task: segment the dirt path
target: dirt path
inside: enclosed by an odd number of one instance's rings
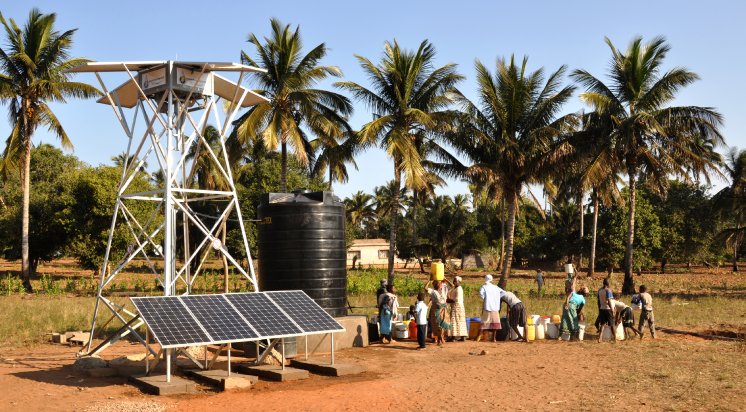
[[[339,352],[337,361],[365,364],[369,371],[357,377],[330,378],[313,375],[306,381],[285,383],[261,382],[250,390],[224,393],[205,392],[195,395],[157,398],[142,394],[120,378],[88,378],[72,370],[75,349],[61,346],[43,345],[27,350],[4,351],[0,368],[0,385],[3,389],[0,410],[160,410],[198,411],[235,409],[313,411],[422,410],[427,408],[469,410],[485,410],[499,407],[514,410],[565,410],[569,409],[658,410],[702,409],[737,410],[746,402],[746,358],[742,344],[669,336],[657,341],[639,341],[599,344],[592,342],[567,343],[543,341],[530,344],[513,343],[455,342],[442,347],[430,346],[424,351],[414,351],[415,344],[407,341]],[[107,359],[140,351],[139,346],[122,344],[106,352]]]

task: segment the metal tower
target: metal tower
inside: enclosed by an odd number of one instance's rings
[[[71,72],[94,72],[105,94],[98,102],[110,105],[127,138],[127,149],[101,272],[89,341],[85,350],[87,355],[95,354],[130,333],[144,345],[145,341],[136,330],[143,323],[139,316],[108,298],[107,287],[136,258],[142,258],[166,296],[176,294],[178,284],[188,294],[201,270],[209,248],[215,249],[240,273],[247,278],[254,291],[258,288],[225,143],[229,127],[240,109],[267,101],[267,99],[240,85],[246,73],[264,70],[234,63],[154,61],[150,62],[92,62],[73,68]],[[222,224],[230,218],[238,221],[248,265],[246,269],[229,252],[220,238]],[[211,190],[194,187],[192,183],[199,167],[197,158],[208,159],[214,172],[229,185],[227,190]],[[130,186],[149,159],[154,159],[163,178],[157,189],[138,192]],[[91,350],[97,318],[108,310],[111,316],[106,324],[117,318],[123,324],[122,328]],[[111,92],[100,75],[107,72],[126,73],[127,80]],[[216,206],[217,216],[207,216],[193,210],[193,202],[209,201]],[[210,122],[219,131],[219,151],[206,140],[204,132]],[[146,219],[132,212],[134,202],[150,202],[154,206]],[[123,231],[129,236],[126,250],[118,250],[113,243],[114,235]],[[215,72],[238,72],[239,78],[236,84]],[[196,230],[199,235],[197,247],[190,247],[189,233]],[[179,230],[184,245],[177,245]]]

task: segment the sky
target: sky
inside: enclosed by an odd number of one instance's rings
[[[673,104],[715,107],[726,118],[722,132],[729,147],[746,148],[746,81],[740,79],[746,63],[746,3],[731,1],[626,1],[622,3],[603,1],[459,1],[380,0],[376,2],[341,1],[189,1],[35,1],[1,0],[0,13],[22,25],[32,7],[57,14],[57,30],[77,29],[71,55],[101,61],[183,60],[190,61],[239,61],[240,50],[251,51],[246,39],[251,32],[261,38],[270,32],[269,20],[274,16],[284,23],[299,25],[306,50],[323,42],[330,50],[322,64],[340,66],[346,80],[369,85],[354,55],[358,54],[376,62],[382,55],[384,42],[396,39],[402,47],[414,49],[426,38],[437,48],[436,66],[456,62],[459,72],[467,77],[458,87],[469,97],[475,96],[474,62],[477,58],[493,69],[497,58],[528,55],[530,71],[543,67],[548,73],[566,64],[569,70],[581,68],[605,79],[610,55],[605,36],[623,50],[634,36],[641,35],[646,40],[662,34],[672,46],[663,68],[684,67],[699,74],[701,80],[681,91]],[[87,100],[52,106],[75,146],[74,154],[92,166],[111,162],[110,158],[126,150],[126,139],[110,108]],[[357,157],[358,171],[351,170],[348,184],[335,183],[334,191],[342,198],[360,190],[367,192],[393,178],[393,164],[381,149],[372,149]],[[354,129],[371,120],[371,113],[357,102],[350,122]],[[438,190],[438,194],[469,193],[465,183],[449,179],[448,186]],[[54,136],[39,128],[33,142],[57,144]],[[564,107],[567,113],[584,109],[576,96]],[[5,116],[0,121],[2,142],[10,129]],[[92,74],[81,74],[75,80],[97,83]]]

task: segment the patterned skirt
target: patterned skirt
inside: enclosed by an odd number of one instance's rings
[[[451,316],[451,337],[464,337],[468,336],[468,332],[466,328],[466,323],[465,310],[463,304],[453,303],[451,306],[450,314]]]

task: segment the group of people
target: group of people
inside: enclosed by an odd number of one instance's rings
[[[459,275],[452,280],[431,280],[418,295],[416,304],[411,306],[406,317],[417,324],[418,349],[425,349],[427,336],[439,346],[448,341],[465,341],[468,336],[462,279]],[[527,324],[527,314],[525,304],[512,292],[506,291],[493,283],[493,276],[487,274],[479,291],[482,302],[481,325],[478,340],[485,339],[498,340],[498,333],[507,325],[508,335],[512,331],[517,341],[528,341],[522,330]],[[599,314],[595,323],[601,341],[606,328],[610,328],[613,336],[618,325],[623,324],[625,338],[629,338],[628,329],[643,338],[643,325],[647,322],[652,338],[656,338],[652,299],[645,286],[641,284],[638,295],[633,296],[632,304],[640,307],[641,311],[638,327],[634,327],[634,314],[632,308],[624,303],[610,291],[608,277],[597,292]],[[571,338],[578,337],[581,323],[585,321],[584,309],[589,290],[585,285],[576,290],[575,277],[569,271],[565,284],[565,296],[560,327],[560,334],[569,334]],[[384,344],[392,342],[392,326],[400,307],[395,288],[385,280],[381,280],[381,285],[377,293],[381,339]],[[540,292],[544,282],[543,274],[538,270],[536,280]],[[500,313],[503,302],[508,309],[504,326]]]
[[[598,308],[598,316],[595,322],[595,326],[598,331],[598,342],[602,341],[606,328],[610,328],[612,339],[616,340],[616,329],[621,323],[624,333],[624,338],[629,339],[629,329],[634,335],[643,338],[643,326],[647,322],[652,338],[656,338],[652,298],[644,284],[639,287],[639,294],[632,296],[632,304],[638,306],[641,312],[637,328],[634,326],[634,310],[619,299],[619,295],[612,292],[609,286],[609,279],[605,278],[600,289],[596,293]],[[565,299],[560,327],[560,334],[569,334],[570,338],[574,338],[579,335],[580,323],[585,321],[584,309],[589,290],[586,286],[582,286],[578,291],[575,287],[575,278],[569,272],[565,288]]]

